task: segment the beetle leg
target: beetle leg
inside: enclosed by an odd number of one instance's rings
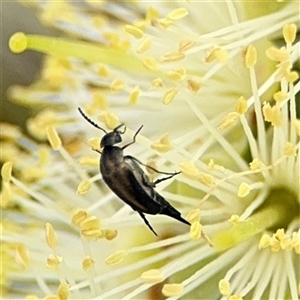
[[[161,174],[170,175],[174,176],[181,173],[180,171],[178,172],[171,173],[167,172],[163,172],[156,169],[152,167],[147,165],[147,164],[142,163],[141,161],[134,157],[129,155],[126,156],[126,157],[131,159],[134,160],[141,165],[142,165],[156,172],[157,173]]]
[[[99,154],[103,154],[102,153],[100,150],[92,148],[92,150],[98,152]]]
[[[155,188],[157,184],[163,181],[170,179],[179,173],[175,173],[171,175],[170,176],[155,180],[154,182],[151,182],[146,174],[143,174],[142,179],[143,179],[143,183],[147,186],[153,188]]]
[[[144,172],[142,175],[142,177],[143,183],[147,186],[153,188],[155,187],[155,183],[150,181],[148,177]]]
[[[141,125],[134,135],[133,137],[133,141],[125,145],[121,148],[123,150],[127,147],[135,143],[136,139],[136,137],[141,130],[143,126],[144,125]]]
[[[173,177],[178,174],[182,172],[176,172],[171,175],[160,179],[155,180],[153,183],[155,185],[156,185],[161,182],[172,178]]]
[[[143,213],[139,212],[138,212],[144,221],[145,223],[153,233],[157,236],[159,236],[157,234],[151,226],[150,224]]]

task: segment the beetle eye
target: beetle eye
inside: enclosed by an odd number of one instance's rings
[[[115,136],[115,143],[120,143],[122,141],[121,137],[119,133],[118,132]]]
[[[117,132],[111,132],[102,137],[101,144],[100,143],[101,148],[105,147],[106,146],[111,146],[121,142],[122,140],[120,134]]]

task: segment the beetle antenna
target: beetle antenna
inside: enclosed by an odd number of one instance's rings
[[[157,234],[152,227],[148,221],[143,213],[139,212],[138,212],[144,221],[145,223],[153,233],[157,236]]]
[[[136,139],[136,137],[143,127],[143,125],[141,125],[134,135],[133,137],[133,141],[123,146],[122,149],[123,150],[127,147],[135,143]]]
[[[124,134],[126,130],[126,126],[122,123],[121,124],[117,126],[114,130],[114,131],[118,131],[120,134]],[[117,130],[121,127],[124,126],[124,130],[122,132]]]
[[[91,124],[98,129],[102,130],[104,133],[108,133],[106,131],[93,121],[88,117],[87,117],[80,107],[78,107],[78,110],[85,120],[89,122]]]

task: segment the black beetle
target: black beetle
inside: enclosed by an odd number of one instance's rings
[[[164,214],[190,226],[190,223],[181,217],[180,212],[170,205],[160,194],[156,192],[154,188],[157,184],[174,176],[181,172],[169,173],[161,172],[151,167],[149,168],[160,174],[170,175],[170,176],[151,182],[138,164],[145,165],[135,158],[128,155],[124,156],[123,151],[124,149],[135,142],[136,137],[142,128],[142,125],[135,133],[132,141],[122,147],[114,146],[122,141],[121,134],[125,133],[126,128],[123,123],[118,126],[111,132],[107,132],[86,116],[80,108],[78,108],[81,115],[91,124],[95,127],[103,131],[105,134],[101,140],[101,144],[102,152],[95,150],[101,154],[100,163],[100,170],[103,180],[111,190],[134,210],[138,212],[146,224],[155,235],[158,235],[156,233],[149,223],[144,214],[145,213],[154,215],[157,214]],[[125,130],[121,131],[120,130],[123,125]]]

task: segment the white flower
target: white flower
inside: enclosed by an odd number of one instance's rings
[[[160,134],[150,125],[154,122],[160,123],[160,132],[172,132],[175,139],[197,127],[201,131],[203,120],[199,124],[199,116],[191,112],[191,105],[195,104],[205,116],[216,123],[221,115],[227,114],[238,96],[250,97],[251,90],[243,62],[243,52],[250,43],[266,43],[266,39],[260,39],[279,31],[285,23],[297,22],[297,14],[291,6],[282,11],[253,20],[246,20],[246,9],[242,3],[181,3],[153,3],[146,9],[143,4],[112,5],[107,3],[93,7],[93,2],[89,3],[89,9],[81,9],[70,3],[40,3],[42,21],[81,37],[91,43],[85,43],[75,40],[63,40],[52,38],[29,36],[17,39],[15,51],[23,51],[21,39],[27,44],[27,48],[45,52],[56,56],[47,59],[41,78],[32,88],[16,88],[11,91],[12,97],[25,105],[46,106],[47,110],[60,108],[60,112],[67,110],[69,118],[77,116],[77,107],[82,106],[93,114],[106,110],[114,112],[129,126],[137,127],[142,123],[144,127],[143,131],[156,137]],[[100,11],[105,11],[130,23],[137,31],[141,31],[141,39],[122,23],[104,17]],[[263,64],[258,76],[260,83],[264,81],[271,72],[270,64]],[[62,113],[55,117],[67,122],[66,116]],[[95,63],[90,66],[74,57],[81,58],[85,61]],[[132,104],[132,111],[125,110],[128,104]],[[37,134],[32,125],[30,129]],[[203,131],[198,137],[204,136]]]
[[[299,218],[299,147],[300,123],[296,115],[296,96],[300,87],[297,75],[292,69],[299,56],[299,42],[295,42],[297,14],[290,5],[275,13],[247,21],[243,14],[246,6],[228,1],[224,3],[156,3],[139,22],[137,16],[144,12],[143,3],[111,6],[109,2],[99,8],[123,17],[127,11],[136,20],[124,28],[133,38],[124,38],[119,32],[120,22],[104,22],[104,30],[99,30],[96,11],[74,8],[71,4],[59,3],[61,9],[57,15],[57,6],[51,1],[43,12],[43,20],[92,41],[100,41],[104,36],[109,47],[93,48],[94,45],[19,34],[11,39],[12,50],[29,48],[60,55],[60,59],[48,59],[41,78],[30,88],[14,88],[11,94],[20,101],[30,105],[51,105],[52,111],[46,110],[28,123],[29,130],[40,139],[48,138],[54,151],[45,143],[32,142],[12,126],[3,127],[3,161],[9,161],[2,167],[3,251],[8,263],[4,273],[10,296],[23,297],[29,293],[39,298],[139,299],[163,294],[174,299],[213,299],[222,297],[226,299],[298,299],[299,273],[296,268],[300,245]],[[119,123],[117,116],[129,126],[124,141],[133,137],[136,125],[145,125],[136,142],[128,150],[144,162],[154,158],[158,169],[179,169],[183,173],[158,185],[157,190],[192,223],[189,234],[186,227],[164,216],[147,217],[160,236],[157,240],[134,212],[115,197],[103,184],[98,169],[98,153],[92,153],[84,141],[94,133],[103,135],[81,119],[76,110],[81,105],[92,118],[105,108],[100,117],[109,129]],[[278,49],[265,46],[265,37],[270,34],[278,34],[282,27],[286,47]],[[258,48],[251,45],[258,41],[269,57],[262,57]],[[275,102],[264,102],[261,110],[262,97],[273,95]],[[96,149],[100,140],[89,140],[91,146]],[[245,157],[245,149],[249,149],[250,167]],[[268,71],[261,77],[260,70],[266,64]],[[211,22],[213,13],[218,17],[218,22]],[[108,28],[115,33],[106,36]],[[172,138],[163,135],[167,130]]]

